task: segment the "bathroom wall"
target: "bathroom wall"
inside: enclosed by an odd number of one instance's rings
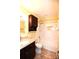
[[[59,47],[58,43],[59,45],[59,36],[58,32],[59,34],[58,27],[58,22],[49,21],[45,21],[45,22],[39,25],[39,33],[40,39],[39,40],[41,41],[43,48],[47,49],[51,51],[57,51]]]

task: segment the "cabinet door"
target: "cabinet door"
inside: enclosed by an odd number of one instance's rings
[[[29,31],[36,31],[36,29],[38,25],[38,18],[32,15],[29,15]]]
[[[33,43],[24,48],[20,50],[20,59],[34,59],[35,55],[35,42],[33,42]]]

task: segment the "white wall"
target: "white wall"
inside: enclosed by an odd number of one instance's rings
[[[49,23],[49,25],[45,24],[42,24],[40,27],[39,31],[40,39],[44,48],[49,50],[52,51],[57,51],[58,49],[59,39],[58,35],[59,37],[58,32],[59,31],[54,28],[56,27],[55,23]]]

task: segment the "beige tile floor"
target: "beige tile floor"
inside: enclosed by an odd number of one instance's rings
[[[41,59],[41,55],[39,54],[38,53],[35,57],[35,59]]]
[[[42,50],[42,53],[40,54],[36,54],[35,59],[59,59],[59,55],[58,57],[56,54],[46,50]]]
[[[35,59],[53,59],[51,58],[41,57],[40,53],[39,55],[36,55]],[[58,58],[52,58],[55,59],[60,59]],[[49,57],[48,55],[47,57]]]

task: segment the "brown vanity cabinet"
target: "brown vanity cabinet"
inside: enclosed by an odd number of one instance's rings
[[[35,42],[34,42],[29,45],[20,50],[20,59],[34,59],[35,55]]]

